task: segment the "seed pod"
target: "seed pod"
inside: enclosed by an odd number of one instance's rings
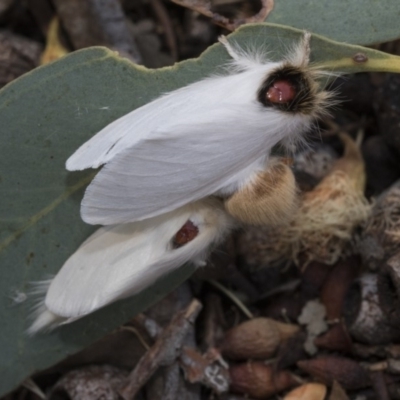
[[[344,390],[337,381],[335,381],[332,386],[332,387],[331,391],[327,400],[350,400]]]
[[[327,320],[335,320],[340,318],[341,316],[346,293],[354,279],[358,274],[360,267],[360,260],[358,256],[353,256],[343,260],[339,261],[331,271],[327,277],[321,289],[321,302],[325,305],[326,311]]]
[[[304,347],[308,335],[303,329],[290,338],[280,346],[278,353],[276,356],[276,368],[280,370],[285,369],[294,365],[299,361],[307,357],[307,354]]]
[[[336,351],[340,351],[346,353],[350,353],[352,350],[352,341],[350,336],[343,322],[339,322],[331,327],[326,333],[316,338],[314,342],[317,347],[324,349]]]
[[[299,327],[295,325],[287,324],[276,321],[266,318],[255,318],[239,325],[226,332],[220,346],[221,353],[225,356],[232,359],[264,359],[273,355],[277,350],[280,344],[298,331]]]
[[[257,399],[264,399],[269,397],[284,390],[290,389],[298,384],[298,382],[293,375],[286,371],[275,371],[271,366],[267,366],[260,362],[250,362],[231,366],[229,370],[231,382],[231,390],[235,392],[246,394],[250,397]]]
[[[284,397],[283,400],[324,400],[327,392],[326,386],[318,383],[309,383],[301,386],[293,390]]]
[[[388,189],[378,197],[371,211],[371,215],[364,224],[358,244],[358,250],[363,260],[363,264],[371,270],[378,270],[384,262],[398,252],[399,248],[400,220],[400,180],[398,180]]]
[[[362,388],[370,385],[371,384],[369,376],[366,370],[360,366],[357,362],[347,358],[332,356],[327,356],[314,359],[299,361],[297,364],[299,368],[310,374],[327,385],[332,385],[335,380],[339,382],[345,389],[350,389],[350,390]]]
[[[331,170],[312,191],[303,193],[298,210],[288,225],[275,228],[265,227],[257,228],[256,232],[244,234],[243,245],[251,237],[253,241],[251,258],[258,260],[258,265],[267,265],[272,266],[288,259],[299,264],[300,256],[307,262],[317,260],[329,264],[333,264],[342,256],[344,251],[349,248],[354,229],[366,220],[370,213],[370,206],[364,195],[365,174],[364,163],[359,149],[355,142],[348,136],[340,133],[340,137],[345,147],[343,158],[336,160]]]
[[[331,275],[332,270],[335,266],[325,264],[317,261],[313,261],[306,266],[304,271],[302,275],[301,284],[301,291],[304,297],[308,300],[314,299],[320,295],[320,292],[325,282]]]
[[[370,344],[387,344],[391,342],[393,338],[393,330],[389,323],[389,319],[383,312],[378,293],[377,283],[378,279],[377,275],[371,274],[365,274],[351,286],[346,297],[344,311],[343,315],[350,334],[358,341]]]
[[[370,375],[371,383],[372,381],[372,386],[375,392],[378,399],[381,400],[390,400],[387,384],[385,377],[382,370],[377,370],[379,371],[371,371]]]
[[[383,312],[386,316],[387,323],[390,325],[393,335],[392,337],[395,342],[400,338],[400,252],[398,252],[393,256],[380,268],[378,276],[377,287],[379,302]]]
[[[353,353],[356,357],[364,359],[368,359],[372,357],[383,358],[387,357],[386,356],[385,346],[381,345],[369,345],[357,343],[354,343],[353,348]]]

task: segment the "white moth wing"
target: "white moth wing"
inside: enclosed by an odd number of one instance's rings
[[[141,140],[150,136],[160,128],[176,123],[177,119],[222,106],[228,98],[231,103],[242,104],[252,101],[259,86],[267,73],[279,64],[270,62],[268,65],[253,65],[252,70],[225,76],[211,77],[179,89],[161,97],[127,114],[108,125],[80,147],[67,161],[66,168],[71,171],[89,168],[96,168],[110,161],[118,154],[127,148],[131,148]]]
[[[189,261],[197,261],[205,256],[210,244],[220,240],[231,226],[230,217],[222,210],[219,202],[211,200],[204,200],[179,209],[159,217],[145,221],[101,228],[88,238],[65,263],[59,272],[46,288],[47,292],[43,305],[38,311],[37,319],[29,330],[32,334],[50,325],[73,321],[119,299],[125,298],[141,291],[153,283],[161,276]],[[179,248],[174,248],[171,243],[174,236],[189,219],[199,228],[198,235],[190,242]]]
[[[236,184],[235,191],[251,174],[252,170],[262,169],[271,148],[288,133],[287,121],[282,114],[263,107],[255,102],[241,106],[233,105],[217,108],[206,113],[183,118],[179,123],[153,133],[151,138],[141,141],[131,149],[127,149],[120,153],[99,172],[87,189],[82,202],[81,211],[82,220],[90,224],[111,225],[150,218],[172,210],[191,202],[225,190],[230,184]]]
[[[178,97],[171,105],[171,100],[167,95],[125,115],[108,125],[80,147],[66,162],[66,168],[70,171],[81,170],[89,168],[97,168],[111,160],[114,156],[127,147],[131,147],[143,138],[149,135],[149,133],[160,125],[165,124],[171,117],[171,113],[175,113],[177,108],[182,107]]]

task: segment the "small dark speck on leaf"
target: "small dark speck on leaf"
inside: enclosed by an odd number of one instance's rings
[[[30,252],[26,258],[26,262],[28,266],[29,265],[34,257],[34,253],[32,251],[31,254]]]
[[[355,63],[364,63],[368,61],[368,58],[366,54],[362,53],[356,53],[352,58]]]
[[[19,232],[15,233],[15,239],[19,239],[22,235],[22,232]]]

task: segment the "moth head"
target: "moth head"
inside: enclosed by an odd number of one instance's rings
[[[301,40],[289,50],[286,57],[280,62],[273,62],[260,56],[262,52],[250,48],[245,50],[236,44],[228,42],[227,37],[220,37],[220,41],[232,59],[233,72],[256,71],[259,80],[252,93],[255,97],[255,101],[264,109],[278,112],[272,113],[265,113],[270,135],[275,132],[274,137],[281,146],[290,153],[300,145],[307,146],[303,133],[309,130],[316,118],[329,114],[328,109],[335,104],[332,94],[324,89],[322,83],[325,77],[333,74],[314,66],[310,65],[310,40],[311,36],[310,32],[305,32]],[[274,118],[270,117],[274,114]]]
[[[310,33],[306,32],[303,36],[302,40],[291,50],[285,60],[278,66],[268,73],[258,90],[257,95],[257,99],[263,106],[280,110],[292,114],[303,115],[312,119],[320,116],[326,113],[327,108],[331,103],[330,99],[331,95],[326,91],[322,89],[318,79],[322,73],[316,68],[309,67],[310,47]]]

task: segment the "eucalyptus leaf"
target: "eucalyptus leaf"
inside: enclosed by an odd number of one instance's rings
[[[83,348],[158,300],[192,274],[193,267],[185,266],[159,281],[141,294],[110,306],[72,324],[61,327],[49,334],[29,337],[24,333],[29,325],[29,316],[34,300],[29,294],[30,282],[41,280],[55,274],[66,260],[95,228],[84,224],[79,217],[79,208],[84,188],[93,176],[93,171],[69,173],[64,168],[65,161],[73,151],[108,123],[167,92],[216,73],[224,73],[224,66],[230,59],[222,45],[216,44],[208,49],[200,58],[179,63],[174,66],[157,70],[149,70],[135,65],[104,48],[92,48],[73,53],[54,63],[34,70],[8,85],[0,91],[0,135],[2,142],[0,149],[0,272],[0,317],[3,324],[0,333],[0,395],[10,391],[33,373],[48,367]],[[338,68],[351,72],[374,70],[387,70],[400,71],[400,58],[364,48],[336,43],[315,35],[311,42],[313,62],[325,64],[329,70]],[[271,59],[280,59],[303,34],[300,30],[269,24],[243,26],[228,38],[244,46],[268,50]],[[370,61],[360,64],[353,61],[353,56],[361,51]]]
[[[267,18],[266,22],[286,25],[301,29],[306,29],[314,33],[326,36],[336,40],[354,44],[369,45],[394,40],[400,38],[399,20],[400,16],[400,2],[396,0],[317,0],[275,0],[274,9]]]

